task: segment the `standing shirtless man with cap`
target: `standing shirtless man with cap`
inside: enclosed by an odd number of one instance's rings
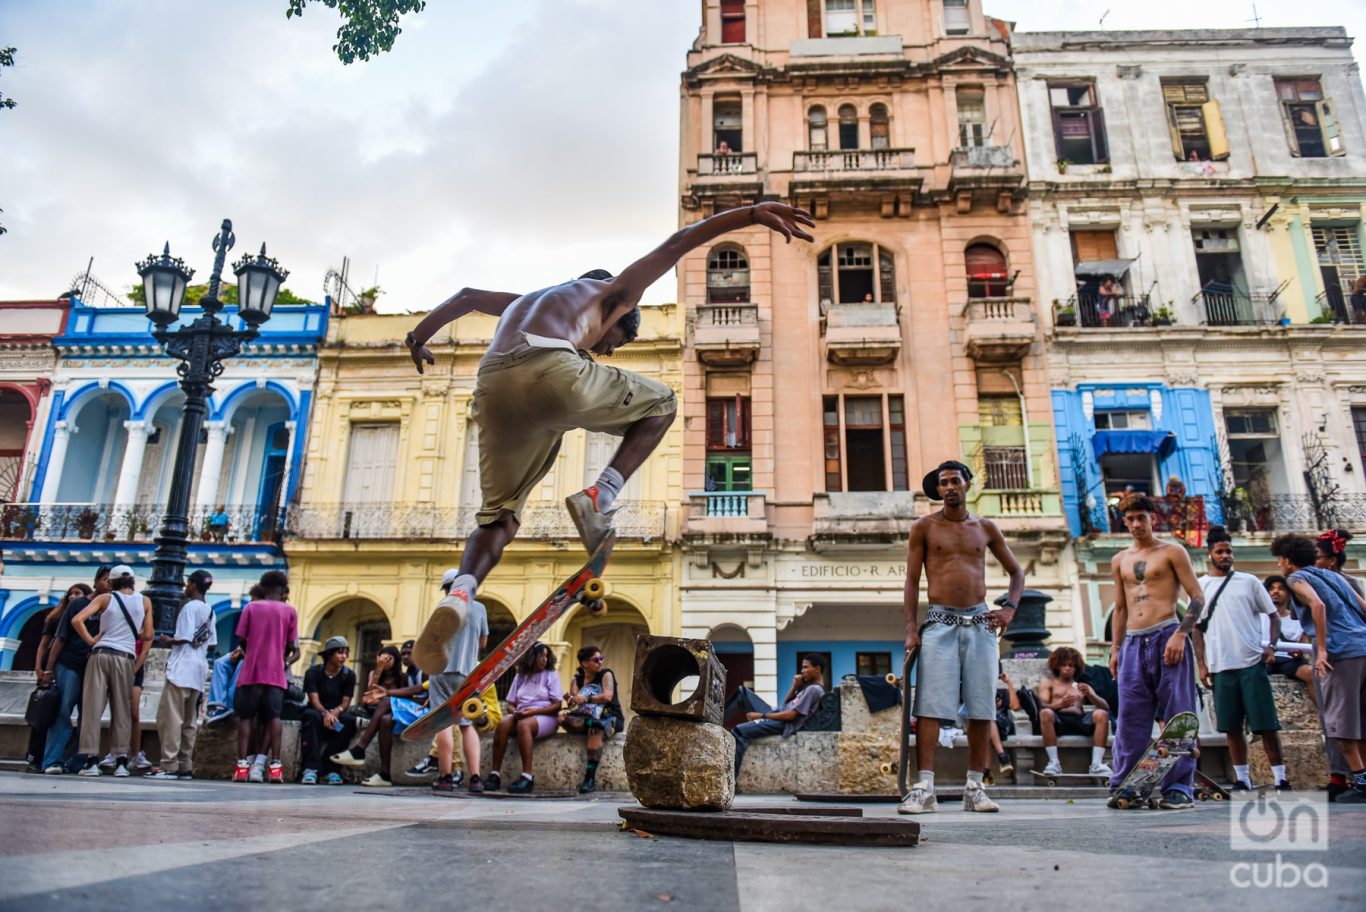
[[[525,294],[463,289],[425,316],[404,340],[418,372],[436,360],[425,344],[439,328],[473,311],[500,317],[492,343],[481,361],[473,397],[473,417],[477,425],[482,505],[462,556],[458,576],[418,637],[413,653],[417,666],[431,675],[444,671],[447,662],[446,647],[462,625],[478,586],[498,562],[519,528],[521,514],[530,492],[553,466],[564,432],[577,428],[622,435],[622,444],[596,483],[565,501],[587,551],[592,555],[611,530],[610,507],[629,477],[658,445],[674,420],[676,401],[673,391],[662,383],[616,368],[596,364],[590,353],[608,356],[633,339],[640,323],[638,303],[644,291],[692,250],[734,230],[760,224],[790,239],[814,240],[801,226],[815,226],[809,214],[782,203],[765,202],[720,213],[683,228],[616,277],[597,269],[580,278]]]
[[[990,734],[996,718],[995,694],[999,657],[997,634],[1010,624],[1024,587],[1024,573],[997,526],[989,520],[969,514],[964,503],[972,474],[965,464],[950,459],[925,475],[921,488],[932,501],[943,501],[944,508],[915,522],[910,535],[905,600],[907,630],[906,650],[920,648],[915,696],[917,780],[898,808],[900,814],[918,814],[938,811],[934,783],[934,759],[941,719],[955,719],[962,703],[966,708],[970,763],[963,798],[965,811],[994,812],[1000,809],[986,794],[982,771],[988,767],[991,747]],[[986,603],[985,554],[988,549],[1011,578],[1005,607],[989,611]],[[917,627],[922,568],[928,576],[929,609],[923,631]]]

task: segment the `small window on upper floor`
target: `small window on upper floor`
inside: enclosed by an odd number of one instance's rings
[[[859,139],[858,116],[856,108],[852,105],[845,104],[839,108],[839,122],[838,126],[839,134],[839,145],[842,150],[857,150],[859,146]]]
[[[722,43],[729,44],[744,44],[746,39],[745,0],[721,0],[720,16],[721,14]]]
[[[1152,426],[1150,413],[1145,410],[1108,410],[1095,412],[1095,426],[1097,430],[1149,430]]]
[[[886,106],[880,103],[873,103],[869,110],[871,148],[875,150],[890,148],[890,128],[888,110]]]
[[[707,303],[741,303],[750,301],[750,276],[748,263],[743,250],[737,247],[728,245],[714,249],[708,258],[707,275]]]
[[[950,36],[959,35],[967,35],[970,31],[970,22],[968,6],[968,0],[943,0],[945,34]]]
[[[1103,112],[1096,100],[1095,86],[1089,83],[1049,84],[1048,88],[1058,161],[1073,164],[1101,164],[1109,161]]]
[[[717,155],[737,154],[743,152],[742,105],[739,99],[718,99],[714,102],[713,111],[714,150]]]
[[[959,147],[980,147],[986,144],[986,125],[985,94],[982,88],[965,88],[956,90],[957,109],[959,128]]]
[[[822,313],[831,303],[846,304],[896,303],[896,291],[894,258],[890,250],[868,243],[849,242],[835,245],[818,255],[818,292]]]
[[[1161,84],[1166,105],[1173,152],[1177,160],[1195,162],[1227,159],[1230,152],[1219,103],[1210,99],[1207,84],[1203,81],[1173,80]]]
[[[1008,296],[1012,287],[1005,255],[996,247],[988,243],[975,243],[966,248],[965,255],[968,289],[968,297],[973,299]]]
[[[877,34],[875,0],[808,0],[808,24],[810,37],[847,37],[860,35],[869,36]]]
[[[825,151],[828,147],[828,127],[826,109],[822,106],[813,106],[808,113],[808,150],[813,151]]]
[[[1335,115],[1335,108],[1331,100],[1324,97],[1320,80],[1316,78],[1284,78],[1275,81],[1283,121],[1286,129],[1292,155],[1308,158],[1334,157],[1346,154],[1340,127]]]

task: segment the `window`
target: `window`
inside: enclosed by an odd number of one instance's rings
[[[1366,464],[1366,408],[1360,407],[1354,407],[1352,410],[1352,417],[1356,439],[1363,464]]]
[[[844,105],[839,108],[838,114],[839,118],[838,131],[839,142],[841,150],[855,150],[859,148],[858,112],[853,105]]]
[[[861,35],[869,36],[877,34],[875,0],[807,0],[808,37],[847,37]]]
[[[978,243],[969,246],[965,251],[968,291],[968,297],[973,299],[993,297],[1004,297],[1009,295],[1012,283],[1008,274],[1006,259],[1002,252],[990,244]]]
[[[945,35],[967,35],[970,31],[970,23],[968,7],[968,0],[943,0]]]
[[[983,90],[979,88],[970,89],[960,88],[956,93],[959,130],[959,147],[980,147],[985,145],[986,129],[985,95]]]
[[[1275,412],[1271,409],[1247,409],[1245,410],[1230,410],[1225,413],[1225,422],[1226,430],[1230,438],[1253,436],[1276,436],[1278,432]]]
[[[1097,104],[1094,86],[1088,83],[1076,84],[1052,84],[1048,86],[1058,160],[1076,164],[1099,164],[1109,162],[1103,111]]]
[[[1318,158],[1344,155],[1345,151],[1340,129],[1331,101],[1324,98],[1320,81],[1316,78],[1293,78],[1289,79],[1277,79],[1275,83],[1292,155],[1309,158]]]
[[[1203,82],[1172,82],[1161,85],[1167,109],[1173,152],[1177,159],[1183,161],[1225,160],[1229,154],[1228,143],[1218,102],[1209,99],[1207,85]]]
[[[886,106],[880,103],[874,103],[869,109],[871,148],[875,150],[890,148],[889,118]]]
[[[706,442],[708,454],[706,461],[706,490],[723,492],[752,490],[752,460],[750,451],[751,401],[748,397],[708,398],[706,417]]]
[[[868,676],[883,677],[892,672],[891,653],[887,652],[856,652],[856,674],[860,676]]]
[[[1281,445],[1275,408],[1225,410],[1224,421],[1234,486],[1244,491],[1250,500],[1255,514],[1258,508],[1267,504],[1268,496],[1284,486]]]
[[[1013,446],[983,446],[984,490],[1026,490],[1030,488],[1026,449],[1022,444]]]
[[[721,15],[722,43],[731,44],[742,44],[746,41],[744,0],[721,0]]]
[[[851,35],[857,35],[859,31],[858,22],[857,0],[825,0],[825,33],[827,37]]]
[[[891,252],[876,245],[861,243],[842,243],[834,246],[818,255],[818,292],[823,309],[831,303],[849,304],[864,303],[895,303],[896,289],[894,259]]]
[[[1151,430],[1151,416],[1148,411],[1134,410],[1099,411],[1095,413],[1095,426],[1097,430]]]
[[[908,491],[904,407],[904,398],[898,395],[888,396],[828,396],[823,399],[825,470],[827,491]],[[843,430],[839,421],[843,408]],[[842,476],[847,478],[847,488],[842,481]]]
[[[862,22],[861,30],[864,35],[877,35],[875,0],[862,0],[861,4]]]
[[[725,246],[713,250],[708,258],[707,273],[707,303],[733,303],[748,302],[750,298],[750,277],[747,260],[743,251],[737,247]]]
[[[1341,324],[1351,322],[1348,310],[1348,297],[1358,277],[1366,272],[1366,260],[1363,255],[1359,234],[1359,224],[1335,226],[1312,225],[1311,230],[1325,291],[1324,296],[1325,314]]]
[[[821,106],[813,106],[808,113],[808,148],[812,151],[825,151],[828,147],[828,135],[827,116],[825,108]]]
[[[739,99],[725,99],[717,98],[713,106],[713,124],[715,149],[718,154],[737,153],[743,151],[742,117],[742,107]]]
[[[1243,325],[1253,321],[1240,251],[1237,229],[1232,228],[1195,227],[1192,232],[1198,276],[1205,310],[1206,323],[1210,325]]]

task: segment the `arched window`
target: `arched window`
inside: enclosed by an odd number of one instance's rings
[[[808,147],[810,151],[825,151],[828,147],[828,133],[826,109],[822,106],[813,106],[808,113]]]
[[[890,148],[889,116],[886,106],[880,103],[874,103],[869,110],[871,148],[875,150]]]
[[[747,259],[743,250],[733,245],[728,245],[714,248],[708,257],[707,276],[707,303],[727,303],[748,302],[750,298],[750,279]]]
[[[856,108],[852,105],[846,104],[839,108],[839,141],[841,150],[855,150],[859,148],[858,125],[858,117]]]
[[[818,257],[818,293],[822,310],[831,304],[896,303],[896,288],[894,258],[892,252],[875,244],[860,242],[843,242],[823,251]]]
[[[1005,255],[995,246],[989,243],[974,243],[966,248],[965,256],[969,298],[1005,297],[1009,295],[1011,283]]]

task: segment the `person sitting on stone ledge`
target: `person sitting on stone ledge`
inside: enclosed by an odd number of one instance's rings
[[[321,656],[323,662],[309,668],[304,674],[304,689],[308,702],[301,721],[300,734],[300,751],[303,770],[301,780],[302,784],[316,784],[320,773],[325,776],[325,782],[330,785],[342,785],[342,780],[330,757],[348,743],[356,727],[354,714],[348,711],[357,682],[356,675],[346,664],[349,653],[349,645],[344,637],[335,636],[326,640]]]
[[[517,672],[507,695],[510,712],[499,723],[494,734],[492,766],[485,788],[493,792],[501,788],[501,767],[508,745],[509,738],[515,733],[523,772],[518,781],[508,786],[508,793],[531,793],[534,787],[533,758],[534,741],[548,737],[556,731],[559,713],[563,702],[563,689],[555,669],[555,659],[549,645],[537,642],[528,650],[517,664]]]
[[[771,710],[745,713],[747,721],[739,725],[732,731],[735,741],[735,774],[738,783],[743,758],[751,741],[780,734],[785,738],[790,738],[804,726],[807,719],[816,709],[825,693],[822,683],[825,669],[825,658],[816,654],[809,654],[801,660],[800,670],[794,679],[780,710]]]
[[[331,755],[330,761],[340,766],[364,767],[367,747],[378,734],[380,746],[380,770],[360,783],[366,787],[388,787],[392,785],[391,762],[395,722],[390,695],[405,692],[400,651],[393,646],[383,646],[377,654],[375,670],[370,673],[366,688],[361,699],[362,706],[369,710],[370,716],[364,732],[350,748]]]
[[[1059,735],[1080,735],[1094,738],[1088,775],[1109,777],[1113,771],[1104,761],[1109,729],[1109,705],[1090,685],[1078,680],[1078,674],[1083,665],[1080,653],[1071,647],[1060,647],[1052,652],[1048,660],[1048,668],[1052,676],[1041,680],[1038,687],[1041,732],[1048,761],[1043,771],[1044,775],[1062,774],[1057,744]],[[1084,709],[1087,703],[1094,707],[1088,712]]]
[[[996,693],[996,715],[995,726],[991,731],[992,749],[998,759],[999,769],[1002,776],[1013,775],[1015,768],[1010,756],[1004,749],[1004,741],[1015,734],[1016,730],[1013,713],[1021,710],[1021,704],[1018,692],[1007,672],[1002,668],[997,676],[1005,687],[998,687]]]
[[[560,724],[567,732],[586,735],[587,763],[585,777],[579,789],[580,794],[596,790],[596,775],[605,741],[610,739],[623,727],[624,717],[617,694],[615,674],[605,666],[603,652],[593,645],[586,645],[577,652],[579,667],[571,680],[570,691],[566,701],[570,710],[560,716]]]
[[[1291,592],[1286,578],[1278,574],[1273,574],[1263,579],[1263,584],[1277,610],[1280,621],[1280,634],[1278,642],[1308,644],[1312,641],[1292,608]],[[1311,700],[1318,701],[1314,687],[1312,667],[1306,659],[1304,653],[1291,651],[1277,648],[1273,660],[1268,666],[1268,671],[1273,675],[1278,675],[1297,680],[1306,686]],[[1269,616],[1262,616],[1262,633],[1264,641],[1270,643],[1271,625]]]

